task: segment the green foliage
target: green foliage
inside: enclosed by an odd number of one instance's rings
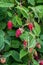
[[[22,26],[22,22],[20,18],[18,17],[20,16],[14,16],[12,20],[13,23],[15,27],[20,26]]]
[[[43,53],[43,0],[0,0],[0,60],[1,60],[2,57],[6,58],[6,62],[2,64],[1,61],[0,61],[0,65],[27,65],[31,63],[31,65],[39,65],[39,61],[38,63],[34,58],[34,52],[35,50],[39,52],[39,55],[42,55]],[[40,49],[36,48],[36,44],[39,43],[40,43],[41,47]],[[16,30],[18,30],[19,29],[19,31],[17,31],[18,36],[19,36],[17,39],[16,34]],[[31,24],[29,28],[29,23],[30,23],[34,24],[32,26]],[[12,23],[11,29],[9,29],[9,27],[11,24]],[[23,41],[26,41],[24,44]],[[32,51],[31,53],[31,49],[33,49]],[[10,22],[10,23],[7,22],[11,21]],[[20,37],[19,35],[20,33]],[[40,57],[41,59],[41,56]]]
[[[15,7],[19,10],[20,10],[21,14],[26,18],[28,18],[28,12],[29,12],[28,8],[20,6]]]
[[[39,35],[41,31],[40,27],[35,21],[34,24],[35,28],[33,29],[33,33],[34,32],[36,36],[40,36]]]
[[[28,3],[32,4],[30,5],[35,5],[35,0],[28,0]]]
[[[9,3],[0,2],[0,7],[13,7],[14,5],[15,4]],[[2,4],[3,4],[3,5],[2,6]]]
[[[20,58],[21,58],[28,54],[28,51],[27,51],[23,49],[20,51]]]
[[[39,65],[39,63],[35,60],[33,60],[33,64],[31,65]]]

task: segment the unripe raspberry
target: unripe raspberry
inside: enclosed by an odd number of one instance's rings
[[[42,59],[39,63],[39,65],[43,65],[43,61]]]
[[[22,34],[24,30],[21,28],[20,28],[16,30],[16,36],[17,38]]]
[[[34,59],[38,61],[39,58],[38,55],[37,51],[35,49],[34,55]]]
[[[34,53],[35,56],[38,56],[38,54],[36,50]]]
[[[8,21],[7,26],[9,30],[11,30],[13,26],[12,22],[10,21]]]
[[[5,58],[1,58],[0,62],[3,64],[7,61],[6,60]]]
[[[28,28],[31,32],[33,29],[33,24],[31,23],[28,24]]]
[[[25,40],[24,39],[23,44],[24,48],[28,47],[27,46],[27,41]]]
[[[33,50],[33,48],[30,48],[29,51],[31,54]]]
[[[41,47],[40,43],[37,43],[36,47],[40,49]]]

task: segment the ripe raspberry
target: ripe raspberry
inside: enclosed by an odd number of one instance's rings
[[[19,29],[17,29],[16,32],[16,37],[18,38],[21,34],[21,30]]]
[[[41,47],[40,43],[37,43],[36,47],[40,49]]]
[[[11,30],[13,26],[12,22],[10,21],[8,21],[7,26],[9,30]]]
[[[31,23],[28,24],[28,28],[31,32],[33,28],[33,24]]]
[[[0,62],[3,64],[7,61],[6,60],[5,58],[1,58]]]
[[[39,59],[39,57],[34,55],[34,59],[38,61]]]
[[[26,48],[27,44],[27,42],[28,41],[24,40],[23,43],[24,48]]]
[[[43,60],[42,60],[38,63],[41,65],[43,65]]]
[[[24,31],[24,29],[22,28],[20,28],[16,30],[16,37],[18,38]]]

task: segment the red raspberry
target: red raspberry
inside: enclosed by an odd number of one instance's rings
[[[24,31],[24,29],[22,28],[20,28],[16,30],[16,37],[18,38]]]
[[[24,48],[26,48],[27,44],[27,42],[28,41],[24,40],[23,43]]]
[[[34,55],[34,59],[38,61],[39,59],[39,57],[37,51],[35,49]]]
[[[39,59],[39,57],[34,55],[34,59],[38,61]]]
[[[31,23],[28,24],[28,28],[31,32],[33,28],[33,24]]]
[[[21,30],[19,29],[17,29],[16,32],[16,37],[18,38],[21,34]]]
[[[10,21],[8,21],[7,26],[9,30],[11,30],[13,26],[12,22]]]
[[[43,60],[42,60],[38,63],[41,65],[43,65]]]

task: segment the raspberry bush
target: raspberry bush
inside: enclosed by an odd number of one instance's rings
[[[43,65],[43,0],[0,0],[0,65]]]

